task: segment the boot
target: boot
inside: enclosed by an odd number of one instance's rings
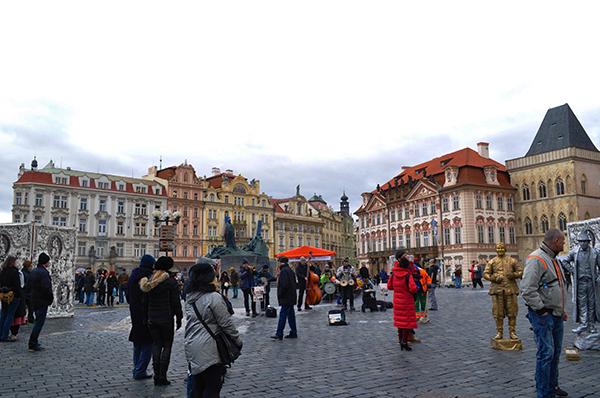
[[[497,333],[494,337],[495,340],[499,340],[503,338],[503,319],[496,319],[496,325]]]
[[[516,318],[509,318],[509,333],[510,339],[517,340],[519,339],[518,335],[516,333]]]

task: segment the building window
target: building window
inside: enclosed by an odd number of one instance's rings
[[[135,204],[134,213],[136,215],[147,215],[147,204],[143,203],[137,203]]]
[[[566,231],[567,227],[567,219],[565,215],[561,212],[559,215],[558,219],[559,221],[559,229],[562,231]]]
[[[509,238],[510,244],[516,244],[516,236],[514,226],[510,226],[509,229]]]
[[[294,246],[294,238],[295,237],[291,236],[289,238],[289,244],[292,249]]]
[[[224,197],[224,203],[228,204],[229,202],[229,197],[230,196],[226,195]]]
[[[547,196],[547,190],[546,185],[542,182],[540,182],[538,186],[539,198],[546,198]]]
[[[461,227],[455,227],[454,230],[454,236],[455,244],[460,245],[462,241],[461,236]]]
[[[559,177],[556,181],[556,195],[564,195],[565,193],[565,188],[563,180],[560,178]]]
[[[145,186],[136,186],[136,193],[145,193],[143,194],[147,193],[147,187]]]
[[[79,241],[78,244],[78,256],[86,256],[87,252],[86,251],[86,242]]]
[[[493,244],[495,243],[495,239],[494,226],[492,225],[488,225],[488,242],[489,244]]]
[[[14,222],[17,223],[19,223],[21,221],[21,217],[20,214],[15,214],[13,218],[14,218]],[[54,223],[53,225],[55,225]]]
[[[394,251],[397,247],[397,239],[396,235],[392,235],[392,248]]]
[[[88,199],[87,197],[83,197],[81,198],[80,199],[80,205],[79,209],[82,211],[87,211],[88,209]]]
[[[102,212],[106,212],[106,198],[100,198],[99,203],[99,211]]]
[[[67,225],[67,218],[65,217],[55,217],[57,216],[53,217],[52,224],[54,226],[61,226],[63,227]]]
[[[125,214],[125,210],[124,212],[125,206],[125,201],[123,200],[118,200],[117,205],[117,214]]]
[[[183,248],[183,257],[188,257],[188,247],[184,245]]]
[[[193,211],[193,218],[198,218],[198,214],[199,210],[196,206]]]
[[[193,236],[196,236],[194,237],[198,236],[198,225],[194,224],[196,225],[193,225]]]
[[[481,209],[483,208],[482,203],[482,195],[479,193],[477,193],[476,196],[476,201],[475,208],[477,209]]]
[[[124,233],[124,222],[122,221],[117,221],[117,227],[116,234],[119,235],[123,235]]]
[[[414,209],[414,215],[415,219],[416,217],[420,217],[420,210],[417,204],[415,204]]]
[[[429,241],[429,233],[427,232],[423,232],[423,245],[424,247],[428,247],[430,246]]]
[[[585,175],[582,176],[581,185],[581,193],[585,195],[586,193],[586,183],[587,183]]]
[[[101,189],[107,190],[110,189],[110,183],[108,182],[98,182],[98,188]]]
[[[22,194],[21,192],[17,192],[16,194],[15,192],[15,205],[21,205],[22,203]]]
[[[500,226],[499,229],[499,239],[500,243],[506,243],[505,236],[505,228],[504,226]]]
[[[54,195],[53,200],[53,207],[56,208],[67,208],[67,196],[61,195]]]
[[[85,218],[81,218],[80,220],[79,218],[79,232],[82,233],[86,233],[87,229],[87,221]]]
[[[432,215],[435,215],[436,211],[436,208],[435,201],[432,201],[430,204],[430,210]]]
[[[526,217],[524,225],[525,233],[527,235],[531,235],[533,232],[532,223],[530,219]]]
[[[493,210],[493,198],[492,194],[487,194],[486,197],[486,209],[489,210]]]
[[[105,220],[99,220],[98,229],[98,234],[101,236],[105,236],[107,232],[106,226],[107,228],[107,221]]]
[[[320,247],[319,244],[319,238],[315,237],[315,247]]]
[[[123,183],[118,183],[117,185],[117,189],[120,191],[125,191],[125,184]]]
[[[144,253],[142,251],[142,244],[136,243],[134,245],[134,256],[135,258],[139,258],[143,256]]]
[[[528,186],[526,185],[524,185],[522,189],[522,199],[523,201],[527,201],[531,199],[530,196],[530,191]]]
[[[453,211],[460,210],[460,207],[459,196],[460,195],[456,194],[454,195],[453,196]]]
[[[37,193],[35,199],[35,206],[38,207],[42,207],[43,205],[43,194]]]
[[[392,211],[391,209],[390,216],[390,220],[391,222],[395,222],[396,220],[396,212],[394,208]]]
[[[544,214],[541,218],[541,228],[543,233],[546,233],[549,229],[549,224],[548,219]]]
[[[145,236],[146,234],[146,223],[138,222],[135,224],[134,234],[138,236]]]
[[[188,226],[187,224],[183,224],[182,228],[182,232],[184,236],[187,236],[188,234]],[[187,257],[187,255],[184,255],[184,257]]]
[[[423,204],[422,202],[422,214],[423,216],[427,216],[428,214],[428,204],[424,202]]]
[[[41,223],[42,221],[42,216],[40,215],[35,215],[34,220],[37,223]]]
[[[415,231],[415,235],[414,233],[415,239],[415,246],[416,248],[420,248],[421,246],[421,238],[420,233],[419,231]]]
[[[115,253],[116,251],[117,256],[122,257],[124,256],[124,243],[120,242],[121,243],[116,243],[115,248]]]
[[[507,210],[509,211],[513,211],[513,199],[512,195],[507,197]]]
[[[504,197],[502,195],[498,195],[497,198],[497,210],[502,211],[504,210]]]
[[[484,230],[483,225],[479,224],[476,226],[477,230],[478,243],[480,244],[484,244]]]

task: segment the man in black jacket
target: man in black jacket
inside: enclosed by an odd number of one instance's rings
[[[282,257],[279,259],[280,263],[280,272],[278,277],[277,290],[277,295],[279,304],[281,307],[278,325],[276,334],[270,338],[282,341],[284,328],[285,328],[286,320],[289,322],[290,329],[290,333],[284,337],[289,338],[297,338],[296,320],[295,317],[294,306],[296,303],[296,278],[293,271],[289,268],[287,257]]]
[[[53,292],[50,274],[47,269],[49,264],[50,258],[46,253],[41,253],[38,258],[38,263],[37,268],[31,271],[29,278],[29,285],[31,297],[31,305],[35,315],[35,320],[29,340],[29,351],[34,352],[43,350],[39,343],[38,339],[45,322],[48,308],[53,302]]]
[[[305,258],[303,256],[297,266],[296,264],[295,272],[297,280],[297,286],[299,290],[298,295],[298,302],[297,300],[298,311],[302,311],[303,302],[306,310],[313,309],[304,301],[304,296],[306,289],[307,285],[308,273],[308,266]]]

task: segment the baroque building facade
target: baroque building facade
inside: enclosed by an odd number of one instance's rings
[[[388,260],[398,249],[404,249],[420,258],[433,258],[442,259],[446,278],[450,278],[450,271],[461,266],[465,275],[471,260],[484,261],[495,256],[495,244],[503,241],[507,246],[507,255],[516,256],[516,232],[514,208],[514,189],[510,184],[508,173],[503,165],[489,158],[489,144],[479,142],[477,151],[467,148],[441,156],[415,166],[406,167],[396,176],[371,192],[363,193],[361,206],[355,213],[358,217],[357,247],[359,263],[370,264],[372,269],[379,270],[387,266]]]
[[[335,262],[339,265],[346,256],[353,262],[356,256],[353,220],[349,212],[349,206],[348,197],[344,194],[341,199],[340,206],[340,211],[334,211],[320,195],[313,195],[309,200],[299,193],[299,186],[295,196],[282,199],[271,199],[275,214],[275,235],[277,252],[281,252],[304,245],[318,247],[336,252]]]
[[[516,202],[517,235],[519,258],[524,259],[539,246],[546,231],[551,228],[558,228],[566,232],[567,223],[600,216],[600,185],[596,183],[600,177],[600,153],[587,134],[568,104],[548,110],[527,153],[522,157],[505,161],[513,185],[517,189]]]
[[[181,218],[176,229],[173,256],[176,263],[180,266],[192,266],[198,257],[208,254],[215,247],[225,245],[223,234],[226,216],[230,218],[231,222],[234,227],[237,245],[242,246],[248,243],[255,234],[259,219],[262,221],[262,235],[269,249],[269,256],[274,257],[273,222],[273,209],[266,194],[260,191],[260,182],[254,179],[250,181],[241,175],[235,175],[232,170],[222,171],[218,168],[213,168],[210,177],[198,176],[193,166],[185,162],[183,164],[158,170],[155,166],[149,168],[146,179],[159,182],[167,187],[168,209],[181,213]]]
[[[44,225],[64,226],[75,228],[77,232],[76,267],[107,268],[111,267],[131,269],[139,265],[139,258],[147,253],[158,256],[158,232],[150,215],[155,210],[165,210],[167,206],[166,189],[162,184],[141,179],[75,170],[68,168],[57,168],[51,160],[43,169],[37,169],[37,161],[33,160],[31,170],[26,170],[23,163],[20,167],[17,180],[13,185],[14,196],[12,211],[12,218],[15,223],[32,221]]]

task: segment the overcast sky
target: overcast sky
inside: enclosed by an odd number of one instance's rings
[[[568,102],[596,145],[600,147],[600,98],[599,7],[592,2],[517,1],[490,2],[308,1],[297,2],[277,1],[151,2],[119,1],[85,2],[7,2],[0,7],[0,163],[0,221],[10,221],[12,187],[21,161],[28,165],[35,154],[43,167],[50,160],[75,169],[140,176],[163,155],[163,166],[177,165],[187,159],[202,176],[215,166],[261,180],[263,191],[276,197],[292,196],[298,183],[306,197],[319,192],[336,209],[343,189],[349,194],[352,210],[359,206],[360,194],[393,177],[403,167],[482,141],[490,142],[491,156],[499,162],[525,154],[547,109]]]

